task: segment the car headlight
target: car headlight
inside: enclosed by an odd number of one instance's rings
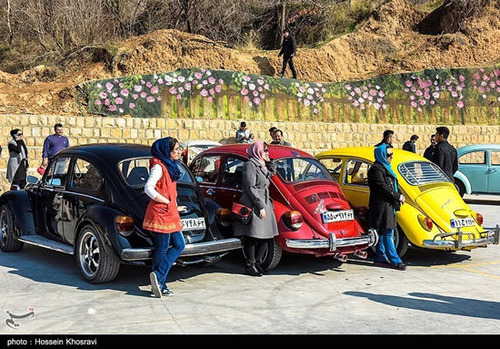
[[[481,227],[483,224],[483,215],[479,213],[477,213],[475,214],[476,220],[476,221]]]
[[[417,217],[420,224],[425,230],[430,231],[432,230],[433,226],[433,221],[428,217],[421,214],[420,213]]]
[[[283,221],[287,227],[293,230],[299,230],[301,227],[303,223],[303,218],[302,214],[298,211],[287,211],[283,216]]]
[[[126,237],[131,235],[133,233],[134,229],[134,221],[132,217],[124,215],[118,215],[115,219],[115,225],[117,230],[119,234]]]

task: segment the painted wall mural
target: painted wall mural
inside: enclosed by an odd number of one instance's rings
[[[242,120],[294,121],[353,122],[406,124],[411,123],[429,124],[500,124],[500,67],[486,67],[471,69],[432,69],[416,72],[380,76],[360,81],[332,83],[320,83],[221,70],[197,69],[182,69],[168,73],[130,76],[112,79],[86,82],[79,85],[79,101],[86,106],[89,113],[110,116],[185,118],[216,118]]]

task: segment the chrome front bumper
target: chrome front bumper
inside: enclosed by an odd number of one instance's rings
[[[444,233],[435,235],[432,240],[423,240],[423,246],[428,248],[441,249],[463,249],[481,247],[485,247],[489,244],[499,244],[500,230],[499,226],[497,225],[494,231],[486,231],[481,234],[486,236],[476,239],[473,233],[465,233],[458,227],[458,232],[450,233]],[[436,240],[441,239],[451,237],[455,240]],[[463,238],[468,235],[471,239],[464,240]]]
[[[336,238],[335,233],[330,233],[329,238],[327,239],[286,239],[285,243],[287,247],[295,249],[327,249],[331,252],[335,252],[338,248],[355,246],[362,245],[368,245],[367,247],[371,246],[376,245],[378,239],[378,235],[374,230],[370,230],[367,234],[363,236],[355,238],[350,238],[340,239]]]
[[[220,253],[240,249],[242,248],[241,240],[236,238],[231,238],[227,239],[223,239],[214,241],[202,242],[187,244],[185,250],[181,253],[180,257],[189,257]],[[121,259],[128,262],[150,260],[152,256],[154,248],[152,246],[147,248],[127,248],[122,250]]]

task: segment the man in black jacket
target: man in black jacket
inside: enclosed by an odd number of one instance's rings
[[[454,184],[454,174],[458,169],[457,151],[452,145],[448,143],[447,139],[450,133],[449,129],[446,127],[436,127],[436,140],[437,144],[434,151],[433,162],[441,168]]]
[[[279,74],[279,78],[284,76],[287,64],[289,65],[292,73],[293,79],[297,79],[297,74],[293,62],[293,58],[296,54],[296,49],[297,47],[295,38],[291,35],[290,31],[287,27],[283,32],[284,37],[282,46],[280,51],[277,57],[283,55],[283,64],[281,72]]]
[[[435,134],[432,134],[430,137],[430,142],[431,144],[425,150],[423,156],[430,161],[433,161],[434,154],[436,145]]]

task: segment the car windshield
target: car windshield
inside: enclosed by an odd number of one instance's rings
[[[149,162],[151,157],[143,157],[141,158],[136,158],[126,159],[122,161],[118,164],[119,171],[122,176],[127,184],[134,187],[144,187],[149,175]],[[177,161],[178,167],[181,173],[181,176],[178,182],[187,183],[195,183],[187,168],[182,162]]]
[[[318,160],[307,158],[296,158],[283,158],[275,161],[276,169],[277,174],[286,182],[301,182],[315,180],[326,180],[333,181],[332,177],[327,170]]]
[[[415,186],[426,184],[441,182],[451,182],[447,176],[438,166],[431,162],[407,162],[399,165],[398,170],[399,172],[408,183]]]

